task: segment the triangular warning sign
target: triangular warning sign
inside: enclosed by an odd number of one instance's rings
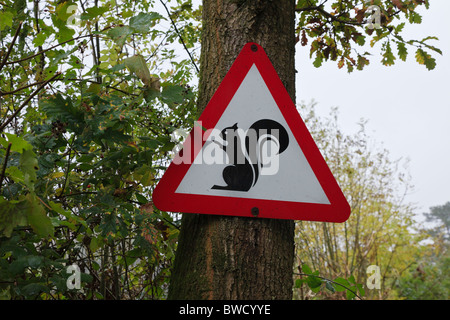
[[[175,157],[153,192],[153,202],[158,209],[166,211],[268,218],[338,222],[346,221],[350,214],[350,207],[330,170],[322,156],[273,66],[262,47],[254,43],[248,43],[244,47],[210,101],[183,145],[183,149]]]

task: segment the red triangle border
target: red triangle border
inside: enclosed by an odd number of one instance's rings
[[[324,204],[271,200],[253,199],[232,197],[177,193],[175,192],[202,146],[197,148],[192,152],[189,164],[183,163],[179,164],[171,163],[153,192],[153,201],[155,206],[162,211],[194,213],[232,216],[253,217],[251,208],[258,208],[258,218],[267,218],[335,222],[343,222],[347,220],[350,214],[350,207],[345,197],[296,108],[270,60],[261,46],[255,43],[247,43],[243,48],[198,120],[205,129],[212,129],[216,125],[253,64],[257,67],[268,88],[324,191],[329,200],[330,204]],[[193,147],[194,135],[197,130],[202,130],[196,126],[185,141],[184,148]]]

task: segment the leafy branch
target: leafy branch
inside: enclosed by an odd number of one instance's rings
[[[160,0],[161,4],[163,5],[174,28],[181,42],[191,61],[197,72],[198,73],[199,73],[199,69],[194,60],[190,52],[187,47],[183,38],[176,25],[176,24],[172,18],[167,6],[162,0]]]
[[[54,80],[59,76],[62,74],[58,72],[49,79],[43,82],[33,93],[28,96],[16,110],[4,123],[0,125],[0,132],[3,132],[4,128],[17,116],[24,107],[28,105],[28,104],[45,86],[50,82]]]
[[[319,271],[312,272],[308,265],[304,264],[300,268],[303,272],[293,274],[300,276],[307,276],[303,279],[298,279],[295,283],[295,288],[300,288],[305,282],[313,292],[318,293],[321,289],[323,284],[325,284],[325,288],[332,293],[346,291],[346,296],[349,301],[355,297],[361,300],[363,299],[362,297],[365,293],[363,289],[361,284],[357,284],[353,276],[351,276],[348,280],[343,278],[339,277],[334,280],[329,279],[325,277],[319,275]]]
[[[28,60],[29,60],[40,55],[41,55],[46,52],[54,49],[65,44],[81,39],[93,36],[101,36],[99,35],[94,35],[90,34],[88,35],[83,35],[64,41],[45,49],[34,54],[18,60],[7,62],[6,61],[5,65],[8,65],[22,62]]]
[[[8,46],[8,50],[0,64],[0,72],[7,63],[7,61],[12,51],[12,49],[18,37],[22,26],[22,22],[20,22],[18,28],[17,28],[12,40],[9,47]]]
[[[408,52],[404,46],[408,45],[417,46],[415,57],[418,63],[425,66],[429,70],[433,70],[436,65],[436,60],[424,50],[427,49],[432,50],[442,55],[441,50],[424,42],[425,40],[436,39],[436,37],[428,37],[421,41],[415,40],[405,41],[400,35],[406,22],[394,25],[394,18],[398,18],[402,13],[410,24],[422,23],[422,18],[416,9],[419,5],[423,5],[428,9],[429,5],[427,1],[413,2],[404,3],[400,1],[386,1],[376,3],[379,10],[380,26],[375,29],[365,27],[370,21],[364,17],[370,10],[364,4],[362,8],[356,8],[354,2],[347,1],[331,4],[331,11],[324,10],[324,4],[328,1],[321,1],[299,0],[295,9],[299,16],[297,41],[301,41],[301,46],[306,46],[311,38],[310,51],[310,56],[316,55],[312,65],[319,68],[325,60],[338,61],[338,67],[342,68],[345,64],[349,73],[355,69],[362,70],[369,62],[369,52],[360,53],[356,50],[356,46],[364,46],[370,37],[370,47],[382,41],[381,53],[383,65],[388,66],[394,65],[396,59],[394,51],[391,47],[391,42],[397,43],[398,57],[405,62]],[[356,15],[352,17],[351,13],[354,9]]]
[[[324,10],[322,5],[318,5],[320,6],[313,6],[297,8],[294,10],[297,12],[312,11],[316,11],[320,13],[324,16],[330,19],[330,20],[344,24],[355,25],[360,26],[366,23],[367,22],[361,21],[347,20],[343,19],[339,16],[332,15],[332,14],[325,10]]]
[[[4,177],[5,177],[5,173],[11,148],[12,144],[13,143],[9,143],[7,147],[4,161],[1,174],[0,177],[0,191],[2,186]]]

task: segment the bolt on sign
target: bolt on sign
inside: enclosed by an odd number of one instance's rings
[[[344,222],[350,216],[350,206],[316,145],[270,60],[261,46],[255,43],[246,43],[192,130],[186,138],[182,148],[174,158],[152,194],[155,207],[164,211],[266,218],[337,222]]]

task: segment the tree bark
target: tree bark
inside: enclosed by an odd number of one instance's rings
[[[182,224],[169,291],[168,299],[240,299],[292,299],[294,245],[294,221],[285,220],[248,218],[192,214],[183,214]],[[295,101],[295,0],[203,0],[203,25],[198,105],[199,113],[204,109],[240,51],[247,42],[256,42],[264,48],[292,99]]]

